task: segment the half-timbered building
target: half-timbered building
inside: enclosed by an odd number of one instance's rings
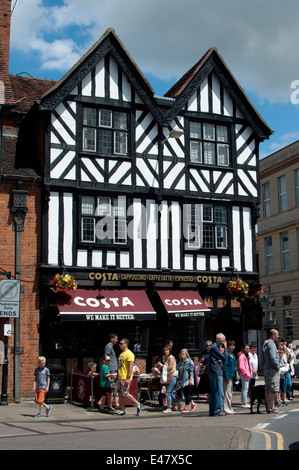
[[[144,360],[160,353],[165,338],[173,338],[175,351],[187,346],[193,356],[198,353],[207,339],[212,339],[219,329],[239,344],[243,341],[244,320],[240,305],[227,295],[226,286],[232,276],[238,276],[250,284],[258,281],[255,244],[255,235],[259,198],[259,143],[270,136],[270,129],[252,105],[215,48],[211,48],[164,96],[157,96],[113,30],[109,29],[100,39],[49,92],[44,95],[32,113],[38,123],[42,114],[45,130],[39,158],[43,160],[42,256],[40,270],[42,283],[40,336],[42,352],[52,360],[60,360],[69,368],[84,370],[90,357],[98,361],[111,331],[129,338],[131,346]],[[57,273],[68,273],[75,277],[79,289],[60,296],[52,293],[49,287],[52,277]]]

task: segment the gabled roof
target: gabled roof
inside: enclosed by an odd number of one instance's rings
[[[40,109],[51,110],[55,108],[57,104],[67,97],[68,95],[96,65],[102,58],[111,53],[116,61],[120,64],[123,71],[143,100],[158,120],[161,119],[159,108],[155,104],[153,89],[116,34],[113,28],[109,28],[103,35],[81,58],[54,87],[44,94],[41,100]]]
[[[149,109],[161,125],[167,126],[184,107],[194,92],[211,72],[215,72],[233,101],[247,120],[259,138],[263,140],[271,136],[271,130],[254,107],[237,81],[232,74],[215,47],[211,47],[195,65],[165,94],[164,98],[170,99],[166,107],[154,94],[153,89],[120,40],[113,29],[109,28],[103,35],[82,57],[70,70],[67,74],[42,96],[40,104],[40,110],[53,110],[62,100],[66,99],[69,94],[96,65],[102,58],[111,53],[120,66],[127,77]]]
[[[173,98],[177,101],[168,114],[166,120],[170,122],[179,110],[184,108],[185,104],[207,76],[214,71],[230,96],[257,134],[262,140],[269,137],[272,134],[271,130],[250,101],[242,88],[229,69],[218,51],[216,47],[211,47],[196,64],[185,73],[181,78],[165,95],[166,97]]]

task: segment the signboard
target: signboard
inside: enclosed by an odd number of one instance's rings
[[[0,280],[0,317],[5,318],[18,318],[20,313],[20,280]]]
[[[170,290],[160,291],[159,289],[158,294],[162,301],[166,310],[170,317],[175,318],[185,318],[204,317],[206,312],[210,310],[203,301],[199,294],[195,291],[168,291]]]
[[[78,289],[62,296],[57,302],[60,315],[63,320],[80,321],[127,320],[155,320],[156,314],[144,290],[121,290],[113,289],[109,290],[102,289],[96,290]]]
[[[220,276],[216,275],[212,275],[205,273],[196,276],[191,274],[186,275],[178,274],[174,275],[169,273],[155,273],[151,274],[147,273],[127,273],[105,272],[90,272],[88,276],[89,280],[108,281],[144,281],[167,282],[181,282],[211,284],[220,284],[230,282],[225,277],[225,279]]]

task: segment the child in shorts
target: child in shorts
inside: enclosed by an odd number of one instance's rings
[[[109,398],[108,403],[108,410],[110,411],[114,411],[116,410],[112,408],[111,399],[111,395],[113,391],[110,386],[110,377],[115,377],[115,374],[111,373],[110,370],[109,366],[110,362],[110,356],[106,355],[103,361],[103,363],[100,372],[100,386],[102,395],[98,403],[100,410],[100,412],[104,412],[104,408],[107,398]]]
[[[34,382],[33,389],[35,393],[35,401],[39,406],[39,413],[34,418],[40,418],[44,417],[43,410],[43,406],[46,410],[46,416],[50,416],[49,415],[52,409],[51,405],[46,405],[45,402],[46,395],[49,390],[50,380],[50,372],[46,365],[46,358],[42,356],[38,358],[38,366],[35,370],[34,375]]]

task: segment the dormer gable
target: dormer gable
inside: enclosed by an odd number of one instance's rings
[[[240,85],[231,72],[216,48],[212,46],[196,64],[183,75],[178,81],[165,95],[165,97],[175,99],[175,103],[165,116],[165,125],[167,125],[180,110],[185,108],[189,100],[196,94],[198,98],[198,103],[194,110],[211,114],[222,114],[227,115],[234,114],[245,118],[256,134],[261,141],[269,137],[272,132],[250,101]],[[225,105],[233,110],[231,113],[225,110]],[[200,98],[205,97],[200,104]]]
[[[113,87],[112,83],[117,81],[118,67],[121,71],[120,79],[124,89],[131,85],[139,98],[143,101],[158,121],[161,120],[161,113],[154,100],[154,91],[112,28],[109,28],[104,34],[69,71],[53,88],[42,97],[40,105],[40,110],[53,110],[64,100],[70,95],[79,93],[82,95],[88,96],[92,87],[96,88],[98,83],[98,91],[99,95],[107,100],[112,99],[117,99],[116,95],[113,95]],[[101,73],[107,73],[107,67],[102,66],[105,60],[109,62],[108,69],[110,68],[108,77],[103,80],[100,78]],[[102,93],[99,88],[105,86],[106,88]],[[119,87],[119,83],[115,83],[115,89]]]

